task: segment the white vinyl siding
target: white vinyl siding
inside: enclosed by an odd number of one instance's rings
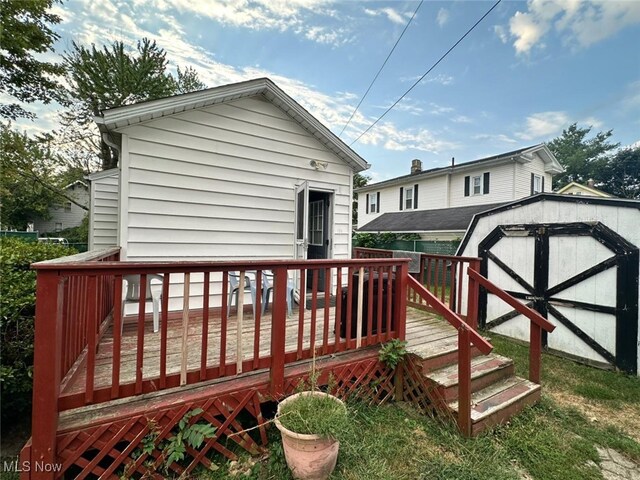
[[[517,163],[515,164],[516,172],[516,198],[523,198],[531,195],[531,174],[537,175],[544,178],[544,192],[552,192],[552,175],[545,172],[545,165],[542,159],[535,153],[532,161],[524,164]]]
[[[330,226],[331,258],[350,258],[352,169],[275,105],[256,96],[174,115],[123,129],[123,168],[127,170],[126,206],[121,220],[124,258],[131,260],[218,260],[292,259],[294,254],[295,187],[308,180],[310,189],[332,192]],[[326,170],[316,170],[309,164],[313,160],[328,164]],[[172,297],[181,293],[172,275]],[[220,285],[214,282],[212,293],[221,291]],[[173,300],[171,308],[179,308]]]
[[[506,163],[499,165],[485,166],[479,165],[476,170],[466,169],[452,175],[451,178],[450,207],[454,207],[505,202],[513,199],[513,167],[511,163]],[[483,175],[489,171],[489,193],[483,194],[485,188]],[[466,175],[470,177],[470,189],[469,196],[465,196],[465,186],[464,184]],[[480,177],[480,183],[479,185],[480,193],[474,193],[474,185],[473,181],[474,177]]]
[[[89,250],[117,246],[118,244],[118,203],[119,173],[116,169],[113,174],[100,177],[91,181],[91,195],[92,199],[89,226]]]

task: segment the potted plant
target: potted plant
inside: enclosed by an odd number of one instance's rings
[[[323,480],[328,478],[335,468],[338,455],[340,434],[346,431],[348,424],[347,410],[345,404],[338,398],[326,393],[314,389],[310,391],[305,391],[289,396],[279,404],[275,419],[275,425],[281,433],[286,462],[292,473],[294,478],[301,480]]]

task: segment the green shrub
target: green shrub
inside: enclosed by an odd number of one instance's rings
[[[31,263],[73,254],[77,252],[63,245],[29,242],[16,238],[5,237],[0,240],[0,336],[2,347],[0,354],[0,400],[2,407],[2,421],[10,422],[18,416],[29,411],[31,403],[35,301],[36,272],[30,269]]]

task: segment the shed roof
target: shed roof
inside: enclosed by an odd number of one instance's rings
[[[444,209],[392,212],[383,214],[357,230],[364,232],[418,232],[441,231],[462,231],[466,230],[474,215],[480,212],[498,207],[506,203],[499,203],[448,208]]]
[[[357,172],[367,169],[370,165],[297,102],[268,78],[260,78],[251,80],[202,90],[133,104],[114,108],[103,111],[93,119],[100,125],[110,130],[116,130],[124,127],[190,110],[201,108],[242,98],[261,95],[282,110],[331,151],[343,160]]]

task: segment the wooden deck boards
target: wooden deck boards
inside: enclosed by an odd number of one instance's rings
[[[438,355],[457,346],[457,331],[448,324],[435,316],[419,310],[408,308],[406,336],[409,350]],[[120,371],[120,384],[136,382],[137,326],[134,319],[126,319],[122,337]],[[98,345],[94,379],[96,389],[110,387],[112,382],[112,367],[114,343],[112,326],[109,328]],[[160,352],[161,332],[152,332],[152,322],[148,317],[145,326],[143,365],[143,379],[158,379],[160,372]],[[180,373],[182,356],[182,318],[169,318],[167,333],[167,375]],[[188,331],[187,370],[192,371],[201,368],[202,348],[202,314],[189,318]],[[211,314],[209,320],[207,350],[207,368],[220,365],[221,328],[219,315]],[[255,322],[251,313],[245,313],[242,325],[242,360],[254,359]],[[237,362],[238,317],[233,311],[228,320],[225,363],[229,365]],[[267,311],[260,321],[259,346],[260,358],[270,356],[271,334],[271,314]],[[298,347],[299,311],[297,307],[287,319],[286,352],[296,352]],[[63,391],[64,395],[84,392],[86,381],[86,368],[83,367]],[[325,309],[316,309],[315,348],[321,347],[324,341],[325,321]],[[312,311],[305,309],[302,345],[304,350],[310,348]],[[329,307],[327,345],[335,345],[334,325],[335,307]]]

